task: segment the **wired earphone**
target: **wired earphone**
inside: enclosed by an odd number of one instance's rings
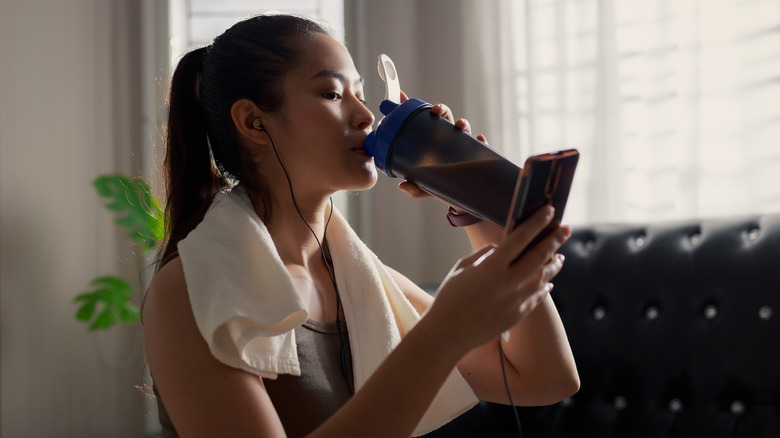
[[[340,343],[340,357],[342,372],[348,386],[350,393],[354,394],[354,389],[351,378],[349,376],[349,368],[341,325],[340,310],[341,305],[339,291],[331,261],[327,256],[320,240],[310,225],[301,212],[296,202],[291,181],[288,173],[281,159],[271,135],[265,128],[260,117],[255,117],[252,122],[253,128],[263,132],[268,136],[277,159],[284,173],[288,183],[293,204],[299,216],[303,221],[314,237],[318,246],[336,294],[336,325]],[[331,196],[330,201],[330,212],[324,228],[323,237],[323,242],[327,243],[327,229],[333,214],[333,201]]]

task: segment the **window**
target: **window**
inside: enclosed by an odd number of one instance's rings
[[[240,20],[255,15],[274,12],[306,16],[315,19],[325,21],[333,31],[337,40],[344,41],[344,21],[343,0],[298,0],[294,1],[268,0],[171,0],[170,13],[170,67],[171,71],[182,56],[190,50],[210,44],[215,37]],[[333,196],[333,203],[339,211],[346,212],[348,198],[345,192],[339,192]]]
[[[171,0],[170,26],[171,32],[171,64],[173,65],[183,54],[192,49],[210,44],[215,37],[240,20],[258,14],[273,12],[301,15],[325,21],[334,29],[337,39],[343,41],[344,29],[343,0],[303,0],[291,1],[269,0]]]
[[[636,221],[756,213],[780,210],[780,90],[780,32],[780,5],[777,1],[757,0],[748,3],[731,0],[653,0],[628,2],[620,0],[525,0],[506,4],[511,21],[509,32],[513,48],[506,53],[512,60],[511,102],[517,123],[510,134],[521,147],[507,153],[518,161],[530,154],[574,147],[583,152],[566,215],[569,222]]]

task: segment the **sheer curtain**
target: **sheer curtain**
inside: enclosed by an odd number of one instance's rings
[[[359,70],[364,76],[368,99],[374,111],[383,92],[375,67],[378,53],[390,54],[399,69],[402,87],[410,96],[449,104],[458,117],[468,117],[476,133],[486,133],[489,143],[520,165],[529,154],[576,147],[583,153],[564,221],[573,224],[612,221],[640,221],[728,215],[780,210],[780,104],[780,2],[776,0],[410,0],[382,1],[344,0],[346,41]],[[397,191],[394,181],[382,177],[375,189],[350,196],[350,219],[359,234],[380,257],[421,284],[436,282],[469,247],[461,234],[443,225],[442,206],[436,202],[411,202]]]
[[[534,0],[498,1],[502,39],[503,153],[520,164],[529,154],[575,147],[583,153],[566,214],[568,223],[660,220],[690,217],[731,215],[780,210],[780,2],[776,0]]]

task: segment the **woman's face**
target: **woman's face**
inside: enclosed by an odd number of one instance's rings
[[[338,190],[360,190],[370,188],[376,183],[377,173],[373,159],[362,148],[363,142],[372,128],[374,117],[364,103],[363,86],[362,81],[346,48],[329,36],[317,33],[313,40],[308,40],[299,66],[288,74],[284,83],[284,102],[278,113],[264,124],[293,183],[296,197],[328,195]]]

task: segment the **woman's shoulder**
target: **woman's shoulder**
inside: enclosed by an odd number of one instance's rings
[[[184,281],[183,271],[183,267],[181,259],[178,255],[175,255],[162,262],[162,266],[158,270],[153,279],[152,286],[155,282],[175,280],[179,277]]]
[[[164,367],[177,363],[181,357],[188,357],[193,360],[196,356],[203,357],[210,355],[195,321],[187,290],[181,260],[177,257],[165,264],[156,274],[147,291],[143,307],[143,332],[146,356],[151,370],[159,373]]]
[[[170,318],[173,313],[178,313],[189,308],[189,301],[182,263],[180,257],[175,257],[165,263],[158,271],[152,280],[145,297],[143,307],[143,315],[145,327],[150,322],[154,323],[159,318],[163,319]]]

